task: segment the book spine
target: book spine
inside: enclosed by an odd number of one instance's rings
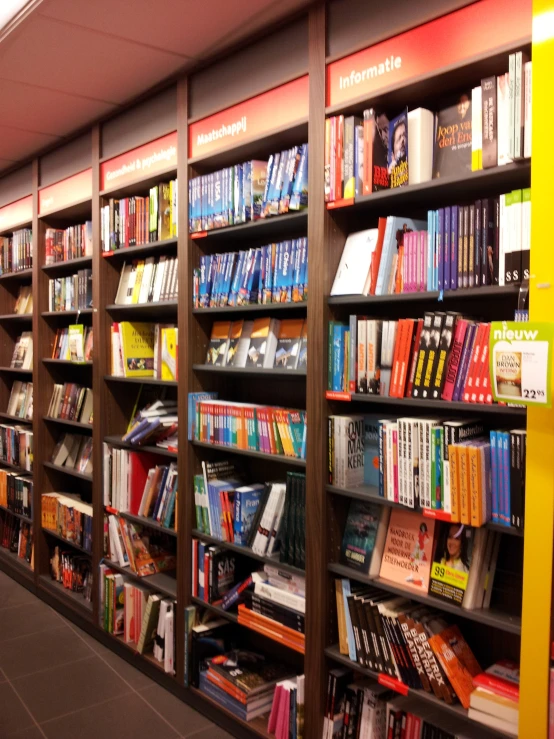
[[[498,140],[497,117],[497,86],[496,77],[492,76],[481,80],[482,98],[482,163],[483,169],[496,167],[498,163]]]

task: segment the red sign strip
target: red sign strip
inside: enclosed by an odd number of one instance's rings
[[[92,170],[90,168],[79,173],[39,190],[39,216],[56,211],[87,199],[92,198]]]
[[[189,128],[189,149],[191,158],[208,155],[234,147],[245,141],[271,132],[307,118],[308,114],[308,75],[300,78],[191,124]]]
[[[177,132],[173,132],[104,162],[100,166],[100,190],[114,189],[177,167]]]
[[[343,104],[364,96],[369,97],[393,85],[410,80],[429,72],[439,73],[444,68],[487,53],[512,42],[516,42],[531,36],[532,0],[519,0],[506,6],[505,0],[481,0],[459,10],[356,53],[331,63],[327,67],[327,105],[332,106]]]
[[[15,226],[28,223],[32,221],[32,203],[33,197],[30,195],[5,206],[0,209],[0,232],[5,232]]]

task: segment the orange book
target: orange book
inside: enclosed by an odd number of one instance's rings
[[[398,359],[399,364],[398,387],[398,393],[397,397],[404,397],[411,355],[414,335],[414,329],[417,322],[413,319],[404,319],[405,331],[401,348]]]
[[[451,518],[453,522],[460,522],[460,508],[459,485],[459,470],[458,445],[449,445],[448,448],[450,475],[451,514]]]
[[[396,272],[394,292],[395,294],[399,294],[403,292],[403,282],[402,275],[404,256],[404,246],[402,245],[398,247],[398,257],[396,265]]]
[[[457,626],[451,626],[429,638],[429,644],[440,663],[458,698],[466,710],[469,708],[470,696],[474,689],[473,679],[483,671]]]
[[[208,680],[216,685],[232,697],[244,705],[247,703],[246,696],[244,692],[234,686],[230,682],[226,680],[218,673],[209,667],[207,673]]]
[[[400,319],[398,323],[392,366],[392,373],[389,394],[390,397],[401,397],[399,394],[399,381],[400,363],[399,358],[402,351],[407,329],[406,323],[406,319]]]
[[[460,523],[470,525],[470,503],[469,480],[468,470],[469,466],[468,447],[463,444],[457,446],[458,460],[458,486],[460,506]]]
[[[372,255],[370,270],[371,276],[370,291],[368,292],[372,295],[375,295],[377,281],[383,245],[387,218],[379,218],[378,225],[378,237],[375,249]],[[364,177],[365,175],[365,169],[364,171]]]
[[[482,461],[479,447],[475,445],[468,445],[467,449],[468,461],[469,495],[470,521],[472,526],[479,527],[484,523],[483,518],[483,511],[482,498],[483,494],[482,487]]]
[[[269,618],[255,613],[249,609],[242,603],[238,608],[239,617],[238,618],[239,623],[268,636],[274,640],[284,643],[299,652],[304,652],[305,639],[304,635]]]

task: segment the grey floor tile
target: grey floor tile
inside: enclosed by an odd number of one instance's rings
[[[234,739],[234,737],[215,724],[213,724],[205,729],[199,732],[194,734],[190,739]]]
[[[10,608],[0,609],[0,642],[4,642],[10,639],[59,628],[61,622],[57,613],[44,603],[37,599],[36,603],[29,605],[21,605]]]
[[[44,735],[40,729],[35,725],[17,732],[9,735],[9,739],[44,739]]]
[[[9,683],[5,682],[0,685],[0,738],[9,737],[14,733],[34,725],[33,719]]]
[[[211,723],[207,718],[180,700],[168,691],[157,684],[152,682],[150,686],[141,690],[140,693],[149,704],[163,715],[176,730],[180,735],[187,736],[192,733],[209,727]]]
[[[96,656],[87,659],[54,668],[12,681],[17,692],[39,723],[61,716],[76,707],[87,707],[123,695],[131,689],[103,662]]]
[[[0,667],[10,680],[81,659],[93,656],[93,652],[67,625],[60,623],[59,627],[46,633],[42,632],[4,642],[0,651]]]
[[[115,699],[98,706],[85,709],[41,724],[41,728],[49,739],[98,739],[102,737],[117,737],[121,739],[144,737],[154,737],[158,739],[177,739],[178,734],[152,709],[135,693]]]
[[[1,573],[3,577],[0,580],[0,609],[26,604],[36,603],[39,600],[32,593],[21,585],[10,578],[3,573]]]

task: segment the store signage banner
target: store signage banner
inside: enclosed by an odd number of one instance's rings
[[[88,169],[44,188],[39,191],[39,215],[43,215],[50,212],[56,211],[69,206],[86,200],[92,197],[92,169]]]
[[[413,80],[422,75],[439,73],[449,67],[478,56],[485,56],[500,47],[530,38],[532,19],[532,0],[522,0],[506,3],[506,0],[481,0],[459,10],[356,53],[331,63],[327,67],[327,105],[332,106],[344,104],[361,97],[370,97],[390,87]]]
[[[243,142],[307,119],[309,102],[308,93],[308,75],[302,77],[208,117],[191,124],[189,128],[189,156],[193,158],[208,155],[234,147]]]
[[[32,196],[29,195],[0,209],[0,232],[4,232],[15,226],[28,223],[32,221]]]
[[[535,322],[492,322],[489,343],[490,367],[493,397],[496,401],[539,406],[550,408],[552,403],[551,390],[552,358],[552,344],[554,336],[554,324]]]
[[[100,166],[100,190],[106,190],[114,189],[177,167],[177,132],[173,132],[165,136],[143,145],[104,162]]]

